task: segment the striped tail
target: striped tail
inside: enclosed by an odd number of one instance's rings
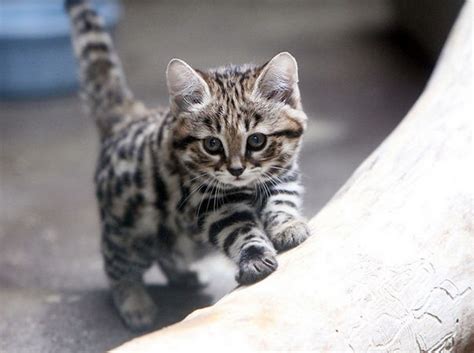
[[[90,114],[96,121],[102,136],[110,134],[127,119],[128,114],[135,105],[134,98],[127,85],[120,61],[114,49],[110,35],[106,31],[103,21],[85,0],[65,0],[65,10],[69,13],[72,30],[72,43],[79,66],[81,91],[81,96],[85,101]]]

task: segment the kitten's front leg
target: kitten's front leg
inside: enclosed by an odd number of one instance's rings
[[[262,210],[261,215],[265,230],[277,251],[282,251],[290,249],[300,244],[308,238],[310,234],[306,222],[300,213],[301,196],[300,198],[301,187],[297,184],[286,183],[275,187],[271,190],[270,196]]]
[[[250,206],[233,204],[222,207],[219,211],[213,213],[207,216],[203,226],[209,242],[216,246],[220,249],[236,263],[239,269],[235,279],[241,284],[250,284],[261,280],[266,277],[277,269],[278,265],[276,258],[276,252],[270,240],[265,233],[262,225],[255,212]]]

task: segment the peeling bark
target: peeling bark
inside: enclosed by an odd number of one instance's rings
[[[309,222],[314,236],[297,248],[279,256],[280,269],[260,283],[235,290],[211,307],[195,311],[180,323],[133,340],[118,348],[113,352],[162,352],[214,350],[227,351],[283,350],[288,351],[304,350],[354,352],[474,352],[474,302],[473,155],[472,132],[474,117],[472,98],[472,2],[467,1],[443,52],[436,69],[425,91],[402,122],[377,150],[373,152],[323,210]]]

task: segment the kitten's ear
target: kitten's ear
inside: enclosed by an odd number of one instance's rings
[[[289,52],[282,52],[273,57],[263,68],[255,84],[254,93],[268,99],[286,103],[295,108],[300,108],[300,98],[298,86],[298,72],[297,63],[294,57]]]
[[[210,97],[209,87],[202,77],[196,71],[183,61],[179,59],[172,59],[168,64],[166,72],[168,90],[172,107],[184,111],[189,110],[193,105],[202,104]]]

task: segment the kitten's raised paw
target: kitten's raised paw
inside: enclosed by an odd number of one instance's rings
[[[297,220],[299,221],[294,221],[286,225],[284,229],[276,234],[272,238],[272,242],[276,250],[280,252],[286,250],[293,248],[305,241],[310,235],[309,230],[305,222]]]
[[[239,266],[239,271],[236,277],[237,282],[241,284],[250,284],[261,280],[266,277],[277,269],[278,265],[274,252],[261,246],[250,246],[242,251]]]
[[[131,286],[131,287],[119,289],[113,292],[114,303],[122,319],[127,327],[131,330],[137,332],[142,332],[153,328],[157,315],[157,307],[148,293],[147,293],[145,288],[141,286]]]

